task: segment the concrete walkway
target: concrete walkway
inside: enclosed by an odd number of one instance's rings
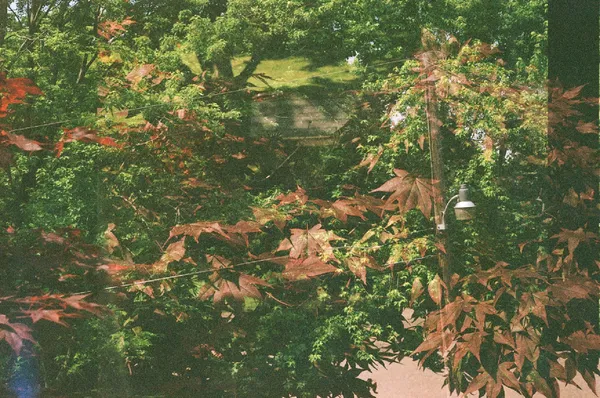
[[[364,374],[365,379],[370,378],[377,383],[377,398],[455,398],[459,396],[450,394],[443,386],[443,377],[428,370],[423,371],[417,368],[417,362],[410,359],[406,359],[400,363],[388,365],[387,369],[381,368],[369,374]],[[573,386],[564,387],[564,383],[561,383],[561,398],[597,398],[589,389],[583,379],[579,375],[575,378],[575,382],[583,389],[580,390]],[[506,398],[517,398],[522,396],[509,388],[505,388]],[[543,398],[542,394],[536,394],[535,397]],[[597,389],[600,389],[600,385],[597,378]],[[476,397],[476,394],[472,394],[471,397]]]

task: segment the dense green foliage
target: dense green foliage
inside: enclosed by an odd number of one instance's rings
[[[570,382],[576,369],[593,385],[598,337],[585,317],[574,316],[572,307],[598,295],[592,253],[598,237],[571,224],[556,237],[562,226],[552,206],[547,164],[568,163],[564,154],[548,152],[547,122],[545,1],[281,0],[135,0],[18,0],[0,22],[1,113],[0,181],[0,378],[7,392],[33,390],[72,396],[92,390],[104,396],[156,394],[167,396],[252,397],[372,396],[374,387],[363,372],[413,353],[425,366],[440,372],[447,367],[450,387],[463,392],[480,390],[495,398],[504,386],[530,396],[536,391],[555,397],[557,380]],[[292,93],[314,99],[320,91],[350,105],[349,118],[335,134],[335,145],[312,147],[250,132],[255,102]],[[479,212],[474,220],[460,224],[448,213],[449,238],[436,236],[431,207],[440,208],[439,196],[451,197],[466,182]],[[269,88],[269,76],[258,73],[260,62],[283,63],[295,57],[310,61],[306,69],[332,68],[320,78]],[[444,156],[445,192],[440,192],[431,170],[431,102],[433,97]],[[562,127],[582,134],[596,131],[568,110],[583,103],[576,91],[556,92],[559,111],[574,119]],[[559,202],[585,213],[594,197],[594,189],[584,182]],[[596,153],[571,146],[584,174],[593,168]],[[453,279],[444,281],[438,258],[448,254]],[[404,317],[409,306],[426,323],[410,327]],[[343,65],[353,55],[357,62],[350,73]]]

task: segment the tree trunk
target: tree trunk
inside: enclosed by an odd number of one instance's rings
[[[0,47],[3,47],[4,45],[5,38],[7,33],[8,23],[8,9],[9,1],[7,0],[0,0]]]
[[[244,70],[240,74],[234,78],[234,83],[236,87],[244,87],[247,83],[248,79],[253,75],[261,61],[261,56],[257,53],[253,53],[250,60],[245,66]]]
[[[218,72],[219,76],[220,77],[226,79],[230,79],[234,77],[233,70],[231,62],[231,59],[226,59],[222,60],[217,60],[214,64]]]

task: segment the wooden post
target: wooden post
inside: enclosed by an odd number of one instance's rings
[[[429,131],[429,139],[432,174],[432,178],[438,181],[438,196],[434,201],[434,217],[436,226],[442,223],[444,206],[446,202],[445,197],[446,187],[446,183],[444,175],[444,166],[442,146],[443,139],[440,128],[442,123],[438,116],[437,98],[436,94],[434,81],[428,81],[425,91],[425,95],[427,122]],[[434,42],[431,37],[431,33],[424,31],[422,38],[423,47],[425,51],[421,55],[421,60],[424,71],[429,76],[433,71],[435,67],[435,63],[441,53],[441,51]],[[446,285],[445,296],[445,301],[448,302],[451,276],[451,271],[449,257],[449,250],[446,233],[436,229],[436,233],[439,241],[444,247],[447,252],[438,254],[440,268],[442,272],[442,279]]]

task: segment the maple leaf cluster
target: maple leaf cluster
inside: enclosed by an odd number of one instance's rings
[[[29,308],[20,310],[20,318],[27,317],[31,319],[33,323],[43,320],[66,326],[65,318],[81,317],[83,311],[95,315],[100,315],[104,310],[102,306],[83,300],[90,295],[68,295],[46,294],[39,296],[31,296],[22,298],[18,298],[9,296],[0,298],[0,303],[18,307],[24,307]],[[31,329],[28,325],[11,321],[6,314],[0,314],[0,340],[6,341],[18,356],[25,341],[34,342]]]
[[[446,304],[439,310],[431,312],[425,320],[425,327],[428,332],[426,339],[414,350],[413,355],[420,356],[421,363],[433,354],[438,352],[449,361],[455,372],[464,360],[477,363],[480,371],[464,390],[465,395],[484,389],[488,397],[498,397],[505,387],[530,396],[537,391],[550,398],[559,395],[557,380],[576,385],[573,379],[578,370],[576,361],[591,350],[600,350],[600,338],[589,324],[587,331],[569,331],[567,310],[573,300],[590,299],[597,300],[600,290],[597,283],[588,278],[580,277],[551,284],[544,276],[529,267],[514,268],[505,263],[500,263],[491,269],[458,279],[458,274],[449,288],[437,276],[429,283],[429,293],[433,301],[441,305],[443,291],[460,287],[463,293]],[[474,285],[478,285],[494,296],[490,299],[478,299],[463,292]],[[541,325],[563,331],[557,339],[548,341]],[[595,380],[593,374],[585,370],[580,371],[591,389],[595,391]],[[412,300],[416,300],[424,292],[420,282],[413,285]],[[550,374],[554,381],[542,376],[544,369],[551,369]],[[523,286],[536,287],[534,292],[523,291]],[[494,352],[489,351],[491,344],[500,348]]]
[[[434,200],[440,197],[435,181],[427,179],[416,177],[404,170],[394,169],[395,177],[371,192],[390,192],[392,193],[387,200],[387,204],[395,203],[399,211],[404,213],[412,209],[417,208],[422,212],[425,217],[430,217]]]
[[[110,40],[119,35],[123,34],[126,30],[126,26],[128,26],[137,23],[130,18],[124,18],[121,22],[113,21],[104,21],[99,24],[97,34],[107,40]]]

